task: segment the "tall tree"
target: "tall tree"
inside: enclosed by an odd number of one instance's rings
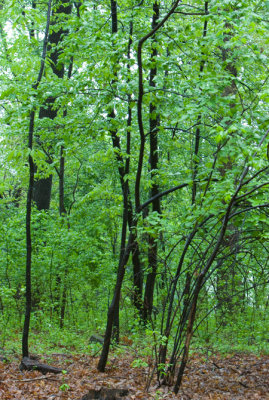
[[[157,195],[159,194],[158,173],[158,135],[160,120],[159,110],[156,103],[158,98],[153,96],[153,99],[149,106],[149,129],[150,145],[149,166],[150,164],[151,186],[150,197],[156,198],[152,203],[152,212],[155,212],[160,215],[161,213],[160,199]],[[151,317],[153,306],[153,299],[155,282],[157,273],[158,253],[158,244],[157,239],[154,234],[149,234],[148,239],[149,243],[148,252],[148,266],[149,272],[146,281],[144,297],[144,301],[143,318],[145,322]],[[152,66],[149,73],[149,84],[150,88],[156,88],[157,68],[157,60],[158,54],[157,47],[158,43],[155,37],[153,38],[150,61]],[[160,13],[160,9],[159,2],[155,1],[153,5],[152,30],[157,26]]]
[[[29,165],[29,179],[26,210],[26,250],[27,254],[26,261],[26,301],[24,325],[22,340],[22,357],[29,357],[29,348],[28,343],[32,301],[31,296],[31,277],[32,255],[32,246],[31,223],[32,204],[34,183],[34,162],[32,154],[33,146],[34,126],[36,110],[34,107],[30,113],[28,137],[28,143],[29,155],[28,159]],[[36,91],[41,81],[44,71],[47,52],[51,13],[51,0],[48,3],[46,28],[44,34],[43,49],[41,59],[40,67],[36,81],[33,86],[33,90]]]

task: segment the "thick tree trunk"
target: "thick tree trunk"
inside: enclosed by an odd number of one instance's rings
[[[35,179],[34,181],[33,194],[33,200],[36,204],[36,206],[39,211],[44,210],[48,210],[50,207],[51,194],[52,184],[52,175],[51,175],[47,178]]]
[[[65,71],[64,64],[59,62],[59,57],[62,51],[60,47],[63,40],[63,36],[68,34],[68,32],[62,28],[58,29],[58,28],[49,33],[48,44],[48,58],[53,72],[58,78],[63,79]],[[48,210],[50,206],[51,193],[52,187],[52,173],[48,177],[44,178],[36,177],[34,184],[33,199],[35,202],[38,210]],[[57,114],[57,109],[54,108],[55,98],[53,97],[48,97],[44,106],[40,108],[39,119],[48,118],[52,120],[56,118]],[[70,15],[72,8],[69,1],[64,0],[57,6],[56,4],[56,9],[53,15],[54,20],[51,25],[57,25],[59,22],[59,17],[61,14]],[[46,152],[49,154],[50,144],[42,143],[39,137],[37,139],[38,144],[45,148],[46,146]],[[51,163],[51,159],[49,156],[46,162]],[[38,166],[36,166],[36,172],[38,172]]]

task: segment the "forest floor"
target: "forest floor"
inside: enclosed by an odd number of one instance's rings
[[[156,380],[152,379],[147,391],[146,387],[152,375],[152,368],[141,366],[135,368],[131,365],[135,359],[127,352],[123,355],[111,356],[109,364],[105,373],[98,373],[97,368],[98,358],[71,354],[53,354],[41,357],[40,362],[59,367],[68,372],[58,375],[48,374],[44,376],[38,371],[30,371],[20,372],[19,367],[20,359],[15,357],[9,362],[0,362],[0,400],[56,400],[60,399],[69,400],[80,400],[90,389],[111,388],[125,388],[129,389],[128,399],[159,399],[180,399],[184,400],[195,399],[227,400],[244,399],[269,399],[269,356],[258,356],[246,354],[237,354],[225,357],[215,356],[207,359],[200,355],[193,355],[188,364],[181,389],[177,395],[173,394],[172,387],[158,387]]]

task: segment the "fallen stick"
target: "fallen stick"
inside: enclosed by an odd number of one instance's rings
[[[23,380],[17,379],[1,380],[0,383],[15,382],[27,382],[40,380],[45,379],[56,381],[61,381],[58,379],[53,378],[55,377],[49,376],[43,376],[39,377],[25,379],[21,379]]]

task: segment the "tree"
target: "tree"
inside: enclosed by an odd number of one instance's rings
[[[29,357],[29,350],[28,343],[30,322],[32,297],[31,288],[31,277],[32,255],[32,247],[31,224],[32,203],[34,183],[34,162],[32,154],[35,116],[36,112],[35,108],[33,108],[30,113],[29,123],[28,142],[29,155],[28,159],[29,165],[29,179],[26,210],[26,250],[27,254],[26,259],[26,301],[24,325],[22,341],[22,357]],[[34,91],[36,91],[41,82],[44,71],[46,55],[47,54],[48,38],[50,23],[51,5],[51,1],[49,1],[48,6],[46,27],[44,36],[43,49],[41,59],[40,67],[36,81],[32,87]]]

